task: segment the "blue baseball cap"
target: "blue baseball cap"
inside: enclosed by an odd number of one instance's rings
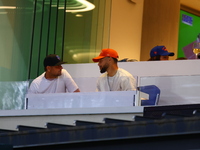
[[[156,46],[153,48],[152,49],[150,52],[150,57],[161,56],[174,56],[174,53],[172,52],[168,52],[165,46]]]

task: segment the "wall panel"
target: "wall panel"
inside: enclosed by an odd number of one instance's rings
[[[176,59],[176,57],[178,46],[178,34],[179,22],[180,4],[180,0],[145,0],[144,3],[143,21],[142,28],[142,33],[141,50],[141,54],[140,58],[142,62],[143,61],[150,59],[150,54],[149,56],[150,51],[154,46],[161,45],[165,45],[170,52],[175,52],[175,56],[174,57],[170,57],[170,59]]]

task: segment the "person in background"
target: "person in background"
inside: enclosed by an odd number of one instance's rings
[[[151,49],[150,54],[150,59],[147,61],[160,61],[169,60],[169,56],[174,56],[174,53],[172,52],[168,52],[165,46],[155,46],[155,47]]]
[[[100,68],[100,73],[103,73],[100,77],[97,82],[97,91],[126,91],[135,90],[136,88],[136,79],[127,71],[121,68],[118,68],[118,54],[115,50],[108,48],[106,49],[102,49],[101,53],[96,57],[92,59],[94,62],[98,62],[99,70]]]
[[[197,59],[200,59],[200,53],[198,54],[197,55]]]
[[[187,58],[185,57],[179,57],[175,60],[187,60]]]
[[[59,56],[55,54],[51,54],[47,56],[46,57],[43,63],[45,72],[35,79],[32,82],[28,90],[28,94],[33,94],[52,93],[56,93],[75,92],[80,92],[79,88],[70,75],[61,65],[62,64],[66,63],[62,61],[61,61]]]

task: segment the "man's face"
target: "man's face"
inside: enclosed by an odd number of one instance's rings
[[[105,57],[101,59],[100,58],[98,65],[100,69],[101,74],[102,73],[106,72],[109,66],[109,57]]]
[[[56,78],[61,75],[61,72],[63,68],[61,65],[57,65],[59,66],[48,66],[47,72],[46,73],[52,78]]]
[[[169,60],[169,56],[160,56],[160,61],[162,61]]]

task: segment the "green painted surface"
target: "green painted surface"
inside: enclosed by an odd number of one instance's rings
[[[183,48],[184,47],[195,41],[197,38],[197,36],[200,32],[200,17],[196,16],[192,14],[181,10],[180,13],[180,17],[179,30],[179,34],[178,51],[178,57],[186,57],[184,53]],[[183,22],[182,23],[183,15],[186,15],[192,18],[192,25],[189,25]],[[191,50],[192,52],[192,49]]]

